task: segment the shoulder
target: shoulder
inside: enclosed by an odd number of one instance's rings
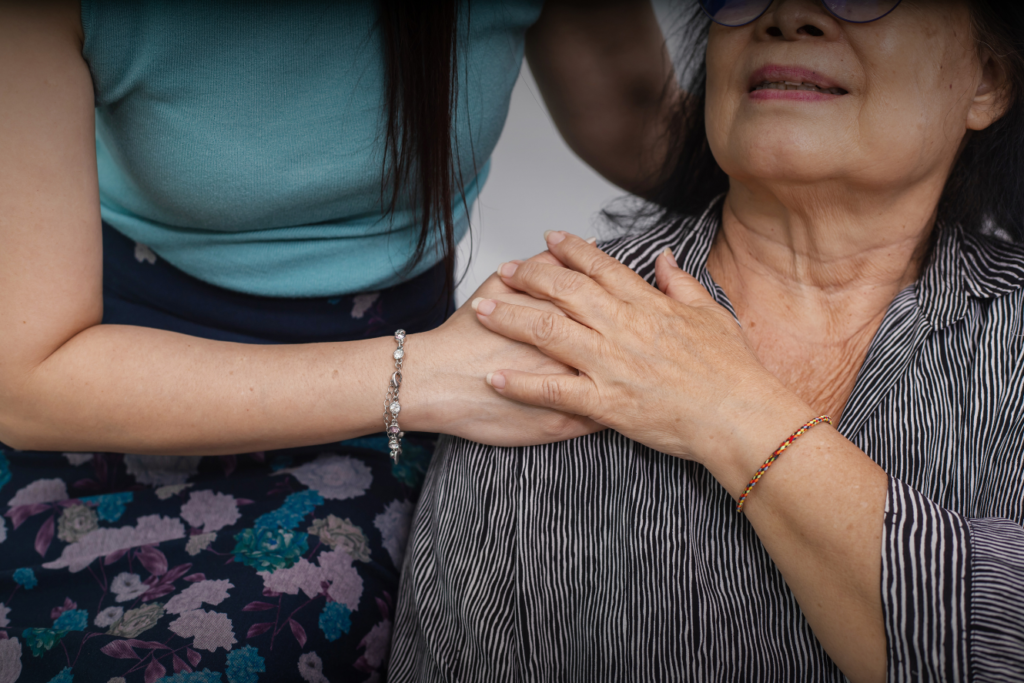
[[[666,248],[671,249],[682,269],[696,277],[703,271],[713,242],[721,223],[721,198],[714,200],[702,215],[677,216],[660,220],[645,227],[638,226],[613,239],[598,244],[603,250],[639,274],[650,283],[654,285],[654,265],[657,258]]]

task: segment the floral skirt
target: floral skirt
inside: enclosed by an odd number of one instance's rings
[[[215,457],[151,456],[115,453],[20,452],[0,445],[0,679],[0,683],[135,683],[254,683],[374,681],[385,678],[393,612],[410,519],[434,445],[433,435],[408,435],[401,462],[392,464],[384,435],[313,447]],[[438,325],[447,313],[448,302],[438,305],[444,275],[436,270],[391,290],[330,299],[272,300],[227,292],[196,281],[104,226],[105,322],[148,326],[217,339],[255,343],[309,342],[381,336],[401,326],[413,333]]]

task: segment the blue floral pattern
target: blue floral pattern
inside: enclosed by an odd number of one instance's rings
[[[319,618],[319,625],[325,636],[329,642],[333,642],[341,638],[342,634],[348,633],[351,627],[351,623],[350,619],[351,613],[347,606],[334,602],[330,602],[325,605]]]
[[[5,454],[4,450],[0,449],[0,489],[3,489],[6,484],[11,480],[12,476],[7,458]]]
[[[53,629],[61,631],[84,631],[88,624],[88,613],[84,610],[77,609],[63,612],[53,623]]]
[[[98,516],[100,520],[108,522],[114,522],[118,521],[126,510],[126,505],[132,502],[134,494],[130,491],[125,492],[102,495],[84,497],[80,499],[83,503],[90,504],[96,504]]]
[[[265,659],[258,654],[257,649],[248,645],[242,648],[234,650],[227,655],[227,677],[229,683],[257,683],[259,673],[265,672]]]
[[[375,436],[325,447],[195,459],[189,463],[107,453],[81,454],[21,452],[5,447],[0,454],[0,509],[6,537],[0,539],[0,641],[20,649],[21,681],[70,683],[268,683],[310,680],[367,681],[383,677],[399,570],[412,510],[433,446],[432,439],[405,438],[408,458],[397,466],[387,457],[387,439]]]
[[[22,567],[14,571],[13,576],[14,582],[27,590],[33,589],[38,583],[33,570],[29,568]]]
[[[73,683],[73,675],[70,667],[65,667],[64,669],[50,680],[49,683]]]

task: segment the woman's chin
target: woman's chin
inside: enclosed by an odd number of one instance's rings
[[[716,155],[722,168],[732,181],[747,184],[817,184],[827,180],[846,176],[849,170],[848,157],[834,146],[794,145],[770,145],[760,144],[744,149],[742,154],[732,155]]]

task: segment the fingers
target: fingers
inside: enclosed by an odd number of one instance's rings
[[[714,300],[703,286],[687,272],[680,269],[670,249],[666,249],[656,260],[655,265],[656,281],[659,289],[670,298],[687,305],[692,306],[715,304]]]
[[[541,262],[522,262],[524,263],[508,262],[499,267],[498,274],[506,285],[535,298],[552,302],[573,319],[592,328],[604,327],[616,319],[617,302],[615,298],[589,277],[570,269]]]
[[[568,268],[583,274],[592,279],[620,300],[632,300],[649,292],[649,287],[645,281],[633,271],[599,249],[595,244],[563,231],[554,231],[545,234],[550,252]]]
[[[564,264],[560,261],[549,251],[544,251],[526,260],[531,262],[564,267]],[[512,262],[520,264],[524,261],[518,260]]]
[[[553,313],[491,299],[476,299],[472,303],[478,319],[486,328],[507,338],[535,346],[546,355],[573,368],[582,368],[588,356],[587,350],[594,345],[595,332],[567,318]]]
[[[511,370],[502,370],[487,375],[487,383],[505,397],[523,403],[547,408],[570,414],[581,415],[589,414],[593,386],[591,380],[585,376],[565,375],[541,375]]]

